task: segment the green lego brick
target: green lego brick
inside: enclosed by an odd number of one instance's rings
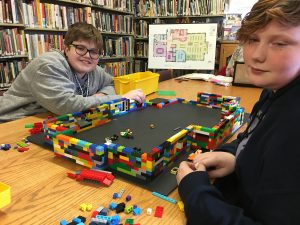
[[[21,141],[16,143],[18,144],[17,145],[21,147],[28,147],[28,144],[24,143],[26,142]]]
[[[176,92],[174,91],[159,90],[157,92],[158,97],[159,96],[176,96]]]
[[[203,127],[202,126],[200,130],[206,132],[211,133],[215,132],[215,130],[211,128]]]
[[[70,130],[66,130],[58,133],[61,133],[59,134],[69,135],[73,135],[74,133],[71,129]]]
[[[134,219],[127,218],[125,221],[125,224],[128,224],[133,225],[134,223]]]

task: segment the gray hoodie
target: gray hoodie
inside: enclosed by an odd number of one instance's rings
[[[112,76],[105,72],[101,67],[97,66],[95,70],[87,74],[89,77],[89,85],[88,90],[89,96],[85,97],[76,93],[76,83],[75,76],[63,53],[58,51],[53,51],[45,53],[28,64],[20,73],[9,89],[0,98],[0,122],[4,122],[32,115],[49,111],[59,115],[81,111],[108,101],[121,98],[121,96],[115,94]],[[106,94],[105,96],[91,96],[100,92]]]

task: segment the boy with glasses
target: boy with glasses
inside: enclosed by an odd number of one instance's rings
[[[80,111],[93,107],[105,102],[124,97],[141,102],[145,102],[145,94],[140,90],[133,90],[121,96],[115,93],[112,76],[105,72],[102,68],[98,66],[98,61],[103,45],[101,34],[96,28],[89,24],[82,22],[71,25],[65,36],[64,44],[65,48],[63,52],[55,50],[43,54],[28,64],[20,73],[9,89],[0,99],[0,122],[4,122],[35,114],[49,111],[59,115]]]

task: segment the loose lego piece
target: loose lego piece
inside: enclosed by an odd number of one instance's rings
[[[102,215],[107,216],[109,212],[109,209],[104,207],[100,212],[99,215]]]
[[[43,131],[43,124],[42,122],[38,122],[33,124],[33,128],[32,128],[28,131],[32,134],[36,134],[44,132]]]
[[[112,201],[109,205],[109,207],[111,210],[115,210],[117,206],[117,204],[113,202]]]
[[[86,218],[82,216],[77,216],[79,217],[75,217],[71,220],[73,221],[69,223],[67,220],[62,220],[60,221],[60,225],[84,225],[85,221],[86,223]]]
[[[115,192],[114,194],[113,192],[113,199],[115,199],[119,198],[119,194]]]
[[[28,144],[22,141],[18,141],[20,142],[17,142],[17,145],[20,147],[27,147],[28,145]]]
[[[179,168],[177,167],[173,167],[170,172],[172,174],[176,175],[178,171]]]
[[[132,139],[133,137],[133,133],[130,129],[126,129],[126,131],[121,131],[120,134],[121,136],[127,138],[128,139]]]
[[[120,216],[119,215],[109,216],[97,215],[96,218],[92,218],[91,221],[94,222],[99,222],[96,224],[101,224],[101,223],[105,224],[116,225],[118,224],[120,220]]]
[[[133,206],[126,206],[124,210],[124,212],[128,214],[132,212],[133,210]]]
[[[177,127],[173,129],[175,131],[179,130],[181,127]]]
[[[18,147],[17,150],[19,152],[24,152],[29,150],[29,148],[27,147]]]
[[[125,203],[123,202],[121,203],[119,203],[116,208],[115,211],[116,209],[116,213],[124,212],[125,207]]]
[[[5,206],[11,203],[11,187],[1,182],[0,183],[0,209]]]
[[[162,218],[164,208],[160,206],[157,206],[155,212],[154,216],[160,218]]]
[[[129,195],[127,195],[125,200],[127,201],[127,202],[131,200],[131,196]]]
[[[34,124],[25,124],[25,128],[33,128],[34,126]]]
[[[61,220],[60,223],[60,225],[68,225],[69,222],[66,220]]]
[[[129,218],[128,217],[125,221],[125,224],[128,224],[133,225],[134,224],[134,220]]]
[[[6,151],[10,149],[11,147],[11,145],[9,144],[1,144],[0,147],[0,149]]]
[[[184,203],[182,201],[178,201],[177,204],[180,210],[183,211],[184,211]]]
[[[115,134],[111,137],[109,138],[113,141],[119,140],[118,139],[118,135]]]
[[[134,207],[133,211],[133,215],[138,216],[136,215],[140,215],[142,211],[141,208],[137,207]]]
[[[156,192],[152,192],[152,196],[153,195],[167,201],[172,203],[175,204],[176,204],[177,201],[173,199],[161,194]]]
[[[105,144],[108,145],[112,144],[112,140],[108,137],[106,137],[105,140]]]
[[[82,203],[80,206],[80,210],[85,212],[86,211],[91,211],[92,209],[92,204]]]
[[[176,92],[175,91],[163,90],[158,90],[157,93],[158,96],[176,96]]]
[[[119,193],[118,192],[118,196],[120,199],[125,191],[125,189],[121,189]]]
[[[193,153],[189,154],[188,159],[190,161],[194,161],[192,160],[196,157],[195,156],[202,153],[202,150],[198,149]]]
[[[147,215],[151,215],[152,213],[152,208],[147,208]]]

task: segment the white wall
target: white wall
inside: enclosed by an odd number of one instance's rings
[[[229,3],[229,7],[227,12],[225,13],[242,13],[243,16],[250,11],[252,7],[257,1],[258,0],[230,0]]]

